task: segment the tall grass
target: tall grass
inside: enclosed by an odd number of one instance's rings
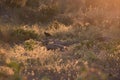
[[[29,1],[25,0],[21,0],[21,3],[17,0],[9,0],[10,6],[17,6],[22,7],[26,5],[25,9],[21,8],[9,9],[13,11],[15,15],[19,16],[19,20],[21,20],[21,25],[18,26],[0,22],[0,65],[3,67],[0,67],[0,79],[5,80],[27,79],[46,80],[103,80],[119,80],[120,63],[120,58],[119,54],[120,50],[120,35],[119,37],[120,27],[119,29],[120,23],[119,6],[120,0],[105,0],[107,1],[101,0],[102,1],[96,0],[75,0],[73,3],[73,0],[58,0],[54,1],[50,0],[31,0]],[[65,47],[65,50],[61,51],[61,49],[57,48],[48,50],[47,45],[59,45]],[[44,31],[48,33],[52,36],[49,37],[44,34]],[[7,74],[6,70],[7,71],[11,72],[11,75]],[[47,44],[43,43],[48,40]],[[9,79],[6,78],[8,75]]]

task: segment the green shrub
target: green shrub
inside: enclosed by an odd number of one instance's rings
[[[50,77],[45,76],[44,77],[43,76],[41,80],[52,80],[48,78]]]
[[[22,76],[20,76],[21,66],[20,64],[14,61],[11,61],[7,66],[13,69],[15,73],[14,72],[13,78],[14,76],[14,80],[21,80]]]
[[[108,43],[113,45],[110,45],[111,46],[109,49],[108,47],[106,51],[108,52],[104,55],[102,55],[106,57],[103,59],[102,60],[104,64],[104,68],[107,69],[104,71],[107,71],[109,75],[110,80],[111,79],[113,78],[113,79],[115,78],[119,78],[120,72],[119,74],[120,68],[120,54],[119,56],[120,50],[120,44],[119,46],[120,42],[119,45],[117,42],[117,46],[114,42],[114,45],[113,43]]]
[[[24,42],[24,46],[26,50],[33,50],[36,44],[37,43],[33,40],[31,39],[29,40],[28,40]]]
[[[16,29],[12,31],[11,36],[12,37],[12,41],[17,42],[22,42],[26,40],[33,39],[34,39],[38,40],[39,38],[39,36],[35,31],[31,30],[17,29]]]

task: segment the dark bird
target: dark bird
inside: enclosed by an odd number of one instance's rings
[[[51,37],[53,35],[49,34],[51,33],[45,32],[44,33],[46,37]]]

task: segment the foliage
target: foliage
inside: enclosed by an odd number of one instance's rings
[[[16,29],[12,31],[11,35],[12,37],[12,41],[13,39],[16,43],[16,41],[20,42],[31,39],[35,39],[38,40],[39,38],[39,36],[35,31],[31,30],[17,29]]]
[[[14,80],[21,80],[21,77],[23,77],[19,75],[21,75],[20,71],[21,69],[21,65],[18,63],[14,61],[12,61],[8,64],[6,65],[14,70],[14,76],[13,74]]]
[[[73,0],[58,0],[0,0],[0,58],[0,80],[22,80],[23,76],[26,76],[25,80],[29,79],[33,79],[38,80],[38,79],[45,80],[120,80],[119,76],[120,74],[120,54],[119,56],[120,50],[120,38],[119,34],[120,30],[119,27],[120,23],[119,14],[119,0]],[[52,36],[45,36],[45,32]],[[56,47],[61,47],[64,49],[62,50]],[[51,49],[51,47],[55,47],[55,50]],[[23,8],[16,8],[18,7],[25,7]],[[10,72],[12,74],[7,74]],[[50,47],[50,49],[47,48]]]
[[[24,46],[26,50],[33,50],[34,49],[36,44],[37,44],[34,40],[30,39],[31,40],[28,40],[24,42]]]

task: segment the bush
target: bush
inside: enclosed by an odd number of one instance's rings
[[[120,79],[119,77],[120,73],[119,74],[120,68],[120,62],[119,64],[120,60],[120,54],[119,56],[120,50],[120,44],[119,46],[120,42],[115,41],[115,42],[110,43],[108,44],[112,44],[107,47],[106,48],[107,53],[102,56],[104,56],[104,60],[103,58],[102,60],[104,64],[104,68],[107,69],[104,71],[108,72],[109,78],[112,80],[112,79],[116,79],[116,80]]]
[[[30,39],[31,40],[28,40],[24,42],[24,46],[26,50],[33,50],[35,48],[36,42],[34,40]]]
[[[19,64],[19,63],[15,61],[11,61],[8,65],[7,63],[7,66],[13,69],[14,73],[13,77],[14,79],[12,80],[21,80],[22,76],[21,75],[21,64]]]
[[[14,29],[11,33],[12,39],[12,41],[17,42],[22,42],[26,40],[33,39],[34,39],[38,40],[39,38],[39,36],[35,31],[31,30],[17,29],[15,31]]]

